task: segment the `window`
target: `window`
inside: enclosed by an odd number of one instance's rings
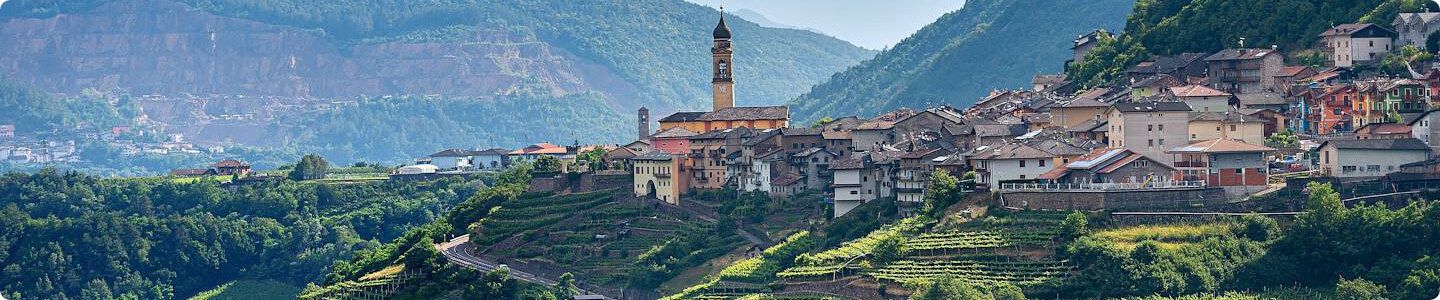
[[[1243,168],[1237,168],[1233,170],[1235,170],[1235,174],[1242,174],[1243,172]]]
[[[1163,132],[1164,130],[1164,126],[1163,124],[1159,124],[1158,126],[1158,130]],[[1162,116],[1163,118],[1163,113]]]
[[[1163,139],[1159,139],[1159,145],[1162,147],[1166,146],[1165,145],[1165,140]]]
[[[1149,160],[1143,159],[1138,159],[1140,160],[1136,160],[1135,165],[1136,167],[1143,168],[1149,167]]]
[[[851,190],[850,193],[852,195],[858,195],[858,190]]]
[[[1366,171],[1369,172],[1376,172],[1380,171],[1380,165],[1367,165],[1366,167]]]
[[[1024,160],[1020,160],[1019,163],[1019,167],[1023,168],[1026,167],[1026,161]]]
[[[1155,146],[1154,141],[1153,139],[1147,139],[1147,146],[1149,147],[1153,147]]]
[[[1019,175],[1019,179],[1026,179],[1026,175]]]
[[[1045,167],[1045,160],[1043,159],[1039,160],[1038,161],[1038,167]]]
[[[1154,131],[1154,125],[1147,125],[1147,131]]]
[[[1230,131],[1236,131],[1237,126],[1233,124],[1231,125],[1230,126]]]

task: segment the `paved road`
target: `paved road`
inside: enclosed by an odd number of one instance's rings
[[[501,264],[490,260],[485,259],[475,254],[475,246],[469,242],[468,234],[466,234],[452,239],[437,246],[444,256],[452,263],[483,272],[491,272],[499,268]],[[556,280],[545,278],[515,269],[510,269],[509,273],[511,277],[528,282],[548,286],[552,286],[556,284]],[[581,290],[581,294],[594,294],[588,291]],[[607,299],[614,299],[609,296],[606,296]]]

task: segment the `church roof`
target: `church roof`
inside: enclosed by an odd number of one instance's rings
[[[713,33],[713,37],[717,39],[727,39],[731,38],[731,32],[726,24],[722,14],[719,22],[715,28]]]

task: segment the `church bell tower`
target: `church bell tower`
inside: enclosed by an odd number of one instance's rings
[[[733,68],[732,56],[733,52],[731,41],[731,33],[723,18],[723,7],[720,20],[713,32],[712,61],[712,71],[713,75],[712,86],[712,95],[713,111],[734,106],[734,83],[732,74]]]

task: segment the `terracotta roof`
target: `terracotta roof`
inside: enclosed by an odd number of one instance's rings
[[[819,128],[784,128],[780,130],[784,136],[806,136],[821,135],[823,131]]]
[[[506,149],[500,148],[492,148],[485,150],[479,151],[472,153],[475,155],[505,155],[511,151]]]
[[[828,131],[822,132],[823,138],[827,140],[847,140],[852,138],[852,132],[847,130],[848,131]]]
[[[1379,34],[1368,34],[1364,37],[1391,37],[1395,36],[1395,32],[1385,28],[1369,23],[1349,23],[1337,25],[1321,33],[1319,36],[1323,37],[1332,36],[1351,36],[1363,30],[1373,26],[1380,30]]]
[[[1145,112],[1168,111],[1191,111],[1191,108],[1185,102],[1127,102],[1125,103],[1117,103],[1112,107],[1122,112]]]
[[[863,160],[859,158],[851,158],[849,159],[844,159],[840,160],[832,161],[829,167],[830,170],[847,170],[862,169],[866,166]]]
[[[1189,86],[1184,86],[1172,88],[1171,91],[1176,97],[1206,97],[1229,96],[1232,94],[1226,92],[1207,87],[1203,85],[1187,85]]]
[[[1205,61],[1245,60],[1258,59],[1274,54],[1278,53],[1278,51],[1273,49],[1255,48],[1232,48],[1222,50],[1205,58]]]
[[[630,159],[636,157],[637,155],[636,153],[628,148],[624,147],[620,147],[607,152],[606,156],[611,159]]]
[[[1257,145],[1221,138],[1192,143],[1186,146],[1178,147],[1165,152],[1170,153],[1226,153],[1249,152],[1264,152],[1275,151],[1275,149],[1259,145]]]
[[[1309,68],[1306,66],[1289,66],[1281,69],[1276,75],[1278,77],[1292,77],[1297,75]]]
[[[772,179],[772,185],[779,186],[788,186],[799,182],[802,177],[798,175],[794,174],[789,174],[787,173]]]
[[[704,112],[677,112],[659,120],[659,122],[683,122],[696,120],[706,113]]]
[[[713,112],[705,113],[696,119],[700,121],[725,121],[748,120],[780,120],[789,118],[789,111],[787,106],[767,106],[765,107],[737,107],[723,108]]]
[[[1156,56],[1153,60],[1140,63],[1126,70],[1126,72],[1137,73],[1152,73],[1165,74],[1172,73],[1206,56],[1206,53],[1182,53],[1184,54],[1169,56]]]
[[[469,156],[473,155],[472,151],[461,149],[448,149],[429,155],[429,157],[462,157]]]
[[[1042,74],[1036,75],[1032,78],[1032,84],[1054,84],[1063,83],[1067,78],[1065,74]]]
[[[1236,97],[1239,101],[1240,105],[1244,106],[1249,105],[1283,105],[1288,104],[1288,101],[1278,93],[1268,92],[1261,92],[1259,93],[1255,93],[1237,94]]]
[[[1227,111],[1223,112],[1192,112],[1190,118],[1191,121],[1216,121],[1224,123],[1243,123],[1248,122],[1261,123],[1268,122],[1268,120],[1234,111]]]
[[[1136,153],[1131,153],[1131,154],[1120,159],[1099,170],[1098,169],[1098,173],[1107,174],[1112,172],[1129,163],[1144,157],[1143,155]],[[1156,164],[1159,165],[1164,166],[1164,164]]]
[[[1184,83],[1170,75],[1166,74],[1156,74],[1131,84],[1132,87],[1173,87],[1183,85]]]
[[[225,159],[227,160],[222,160],[216,163],[210,165],[208,166],[212,168],[231,167],[249,167],[250,165],[237,160]]]
[[[1027,145],[1019,144],[1000,144],[1002,145],[983,146],[972,151],[971,159],[987,160],[1000,159],[1018,159],[1041,158],[1050,158],[1056,156],[1046,152]]]
[[[696,133],[688,130],[681,127],[673,127],[668,129],[662,130],[658,132],[651,136],[651,138],[665,139],[668,138],[688,138],[692,136],[696,135]]]
[[[1320,144],[1317,148],[1321,148],[1327,145],[1333,145],[1339,149],[1370,149],[1381,150],[1385,149],[1408,150],[1429,150],[1429,147],[1420,140],[1413,138],[1404,138],[1402,139],[1342,139],[1328,140]]]
[[[656,161],[668,161],[673,159],[672,154],[661,151],[653,151],[636,156],[631,160]]]
[[[1412,130],[1411,126],[1407,124],[1385,123],[1373,123],[1362,126],[1354,131],[1356,133],[1379,134],[1410,134]]]
[[[1085,132],[1094,131],[1097,129],[1103,129],[1099,131],[1105,131],[1109,129],[1104,126],[1108,124],[1107,120],[1094,119],[1090,119],[1083,122],[1074,126],[1065,129],[1070,132]]]

